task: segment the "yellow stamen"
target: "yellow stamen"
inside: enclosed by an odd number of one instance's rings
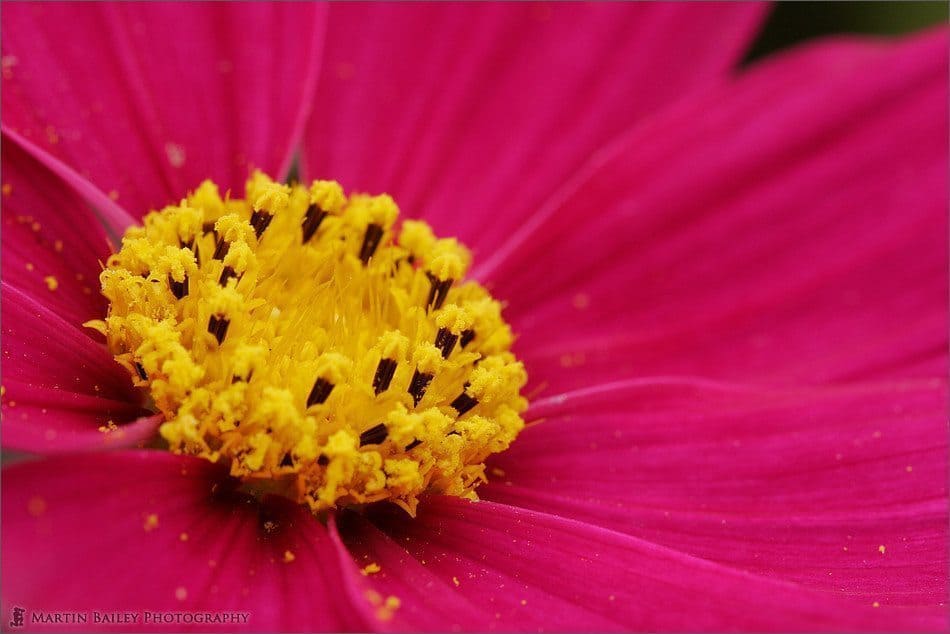
[[[484,459],[507,448],[523,427],[525,369],[509,350],[514,336],[501,315],[501,305],[478,283],[463,280],[472,256],[455,239],[438,239],[424,222],[397,223],[398,209],[390,196],[347,195],[336,181],[314,181],[309,187],[281,185],[257,171],[248,179],[245,199],[222,198],[216,185],[206,181],[179,204],[146,215],[143,226],[129,229],[99,279],[111,307],[105,320],[87,323],[106,335],[110,348],[166,419],[159,432],[172,451],[223,463],[252,490],[278,490],[317,511],[389,499],[412,514],[423,492],[439,492],[475,499],[475,487],[484,480]]]

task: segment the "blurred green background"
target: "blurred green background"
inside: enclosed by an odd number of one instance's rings
[[[842,2],[805,1],[801,2],[779,2],[773,9],[763,29],[746,58],[748,62],[806,39],[836,33],[890,34],[896,35],[913,31],[948,20],[948,3],[935,1],[907,1],[873,2],[862,1]]]

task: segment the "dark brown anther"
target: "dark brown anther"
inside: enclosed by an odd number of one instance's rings
[[[222,344],[227,332],[230,322],[228,319],[214,315],[212,315],[209,320],[208,327],[208,332],[214,335],[219,345]]]
[[[388,431],[385,424],[381,423],[361,433],[360,438],[360,447],[372,444],[380,444],[388,437]]]
[[[365,265],[375,252],[382,238],[384,231],[382,226],[375,224],[368,224],[359,255],[361,261]]]
[[[422,441],[418,439],[414,439],[412,442],[407,445],[404,449],[405,451],[409,451],[416,447],[422,443]]]
[[[273,218],[273,215],[262,209],[263,210],[253,211],[250,221],[256,235],[259,241],[266,228],[267,229]]]
[[[199,268],[201,265],[201,258],[198,244],[196,243],[195,243],[192,249],[194,253],[195,257],[196,264]]]
[[[438,348],[442,351],[442,356],[447,359],[451,353],[459,337],[444,327],[438,330],[434,344]]]
[[[217,260],[222,260],[228,251],[231,244],[219,237],[216,242],[215,250],[212,257]]]
[[[189,280],[186,274],[182,282],[178,282],[174,280],[171,274],[168,274],[168,280],[169,288],[172,293],[177,299],[181,299],[189,293]]]
[[[418,406],[424,395],[428,386],[433,378],[433,374],[421,373],[417,370],[416,370],[413,375],[407,392],[412,396],[414,402],[414,406]]]
[[[202,230],[203,234],[216,233],[215,226],[215,222],[211,221],[202,223]]]
[[[238,375],[232,375],[232,384],[241,382],[245,382],[245,383],[250,381],[253,374],[253,370],[251,370],[246,377],[242,377]]]
[[[179,239],[180,248],[194,249],[192,248],[194,247],[195,237],[190,240],[186,241],[180,238]]]
[[[373,382],[374,393],[377,395],[388,389],[393,378],[397,365],[397,361],[393,359],[388,359],[384,358],[379,361]]]
[[[146,371],[142,365],[142,364],[138,362],[134,362],[135,370],[136,368],[137,373],[141,380],[146,381],[148,380],[148,376]]]
[[[327,213],[315,204],[311,204],[307,209],[301,226],[303,237],[303,243],[307,243],[319,228]]]
[[[221,274],[219,278],[219,286],[226,287],[229,279],[233,277],[237,277],[236,271],[230,266],[224,266],[222,270]]]
[[[472,409],[478,404],[478,400],[470,396],[464,391],[449,405],[457,410],[460,417]]]
[[[319,455],[316,461],[318,465],[323,466],[325,466],[329,464],[329,459],[326,455],[322,454],[320,455]]]
[[[468,329],[463,331],[462,331],[459,342],[460,347],[463,348],[466,346],[475,338],[476,334],[473,329]]]
[[[307,407],[310,407],[316,404],[321,404],[325,402],[334,388],[334,384],[323,378],[318,378],[315,382],[307,400]]]
[[[426,303],[427,311],[431,308],[437,310],[441,308],[453,283],[452,279],[440,280],[429,272],[425,272],[430,282],[430,289]]]
[[[284,454],[284,455],[280,462],[280,466],[285,467],[292,467],[294,464],[293,460],[289,452]]]

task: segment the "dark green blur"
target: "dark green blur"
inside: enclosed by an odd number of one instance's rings
[[[918,30],[948,20],[948,3],[934,1],[842,2],[805,1],[801,2],[780,2],[775,6],[746,58],[747,62],[811,38],[837,33],[898,35]]]

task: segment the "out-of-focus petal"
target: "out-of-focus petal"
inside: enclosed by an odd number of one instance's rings
[[[316,101],[306,135],[303,166],[306,176],[337,179],[348,188],[391,193],[409,216],[424,216],[443,235],[456,235],[486,255],[601,145],[661,106],[724,75],[743,52],[768,7],[754,2],[682,6],[675,3],[566,4],[511,3],[446,5],[339,3],[331,7],[326,51]]]
[[[624,376],[674,373],[760,380],[822,381],[896,375],[930,376],[946,374],[948,308],[947,250],[948,97],[947,32],[941,29],[900,44],[839,42],[810,47],[766,63],[743,78],[670,111],[637,128],[604,153],[574,185],[551,202],[474,274],[494,284],[496,294],[510,301],[509,317],[520,337],[519,350],[537,380],[548,382],[549,393]]]
[[[4,281],[26,293],[72,324],[78,325],[90,319],[104,317],[106,310],[106,301],[99,291],[98,275],[110,252],[108,240],[100,222],[87,204],[59,179],[15,144],[4,138],[2,145],[2,233],[2,264]]]
[[[141,405],[141,397],[132,385],[128,372],[116,363],[105,347],[56,314],[4,280],[2,284],[2,361],[3,365],[2,440],[4,448],[46,453],[123,446],[138,443],[152,435],[159,422],[157,418],[150,418]]]
[[[945,600],[948,539],[946,389],[944,380],[913,380],[819,388],[755,389],[694,380],[656,378],[623,382],[536,402],[530,416],[545,419],[527,428],[509,451],[496,457],[489,472],[492,481],[478,490],[484,498],[571,517],[635,535],[688,553],[750,571],[849,596],[866,605],[937,605]]]
[[[233,4],[203,3],[106,3],[91,5],[76,3],[10,3],[3,8],[3,123],[89,178],[105,194],[113,193],[135,215],[177,200],[206,177],[215,179],[223,188],[241,188],[251,165],[279,175],[287,169],[312,101],[322,44],[326,7],[318,4],[250,3]]]
[[[416,575],[420,564],[440,582],[427,588],[427,605],[456,594],[489,614],[500,630],[590,631],[751,630],[813,631],[883,629],[940,629],[946,622],[944,611],[873,608],[699,559],[626,535],[572,520],[489,502],[471,503],[458,498],[427,498],[414,520],[393,507],[372,510],[372,521],[411,555],[406,567]],[[369,552],[372,559],[378,546],[388,548],[390,543],[357,519],[344,534],[354,549]],[[451,618],[439,624],[424,620],[410,629],[449,630],[457,621]],[[393,561],[389,573],[394,577],[401,573],[400,563]]]
[[[84,176],[55,156],[3,123],[2,128],[3,143],[16,146],[20,150],[30,155],[87,202],[95,211],[109,236],[114,243],[118,243],[125,230],[138,221],[111,197],[104,193]]]
[[[215,631],[343,631],[368,629],[360,608],[351,605],[338,587],[343,565],[354,565],[339,558],[326,530],[304,508],[274,497],[258,502],[229,490],[225,469],[202,460],[154,451],[123,451],[96,455],[80,455],[14,465],[3,471],[3,608],[6,615],[14,604],[30,611],[49,610],[135,612],[141,615],[137,623],[122,624],[120,630]],[[143,612],[205,612],[246,613],[246,622],[211,624],[180,622],[160,624],[143,623]],[[88,624],[74,630],[109,629]]]

